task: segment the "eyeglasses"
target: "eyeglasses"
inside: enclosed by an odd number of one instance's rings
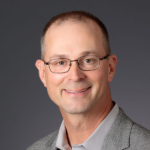
[[[100,64],[100,60],[106,59],[109,55],[108,53],[108,55],[104,56],[106,57],[100,58],[97,56],[93,56],[91,55],[79,57],[77,60],[72,60],[65,58],[53,59],[48,62],[43,61],[45,62],[44,63],[45,65],[49,65],[49,68],[52,73],[64,73],[68,72],[71,66],[71,62],[76,61],[77,61],[77,63],[80,69],[84,71],[90,71],[98,69]]]

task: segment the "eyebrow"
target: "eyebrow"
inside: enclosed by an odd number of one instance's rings
[[[85,51],[80,54],[83,56],[93,54],[99,55],[98,54],[98,53],[92,50],[88,50],[90,51]]]
[[[67,58],[68,56],[69,55],[61,54],[54,54],[54,55],[50,57],[50,59],[63,58]]]
[[[80,57],[92,54],[98,55],[98,53],[92,50],[88,50],[90,51],[85,51],[79,54],[81,55],[78,57]],[[51,56],[50,59],[63,58],[68,58],[69,56],[65,54],[55,54]]]

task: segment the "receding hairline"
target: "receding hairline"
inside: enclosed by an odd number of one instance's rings
[[[108,54],[109,53],[111,52],[109,44],[109,37],[108,32],[105,26],[98,18],[91,14],[83,11],[71,11],[73,12],[68,12],[60,14],[52,18],[46,25],[43,31],[41,38],[41,56],[43,60],[44,57],[45,49],[44,45],[45,47],[44,40],[45,42],[45,37],[47,32],[50,28],[59,26],[64,23],[69,21],[70,22],[74,23],[79,22],[85,22],[83,23],[92,22],[90,23],[98,25],[102,33],[103,43],[104,46]]]

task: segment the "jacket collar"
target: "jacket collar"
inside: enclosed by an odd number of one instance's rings
[[[130,145],[129,141],[131,128],[132,128],[132,124],[133,124],[131,120],[126,116],[121,108],[120,107],[119,112],[110,130],[105,138],[102,148],[102,150],[121,150],[125,148],[128,148]]]
[[[49,141],[46,143],[46,148],[43,150],[56,150],[55,145],[56,147],[56,142],[58,135],[58,131],[56,131],[53,133],[52,134]]]

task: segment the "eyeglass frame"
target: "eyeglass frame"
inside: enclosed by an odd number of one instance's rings
[[[67,71],[63,72],[52,72],[52,71],[49,64],[51,62],[50,61],[54,60],[58,60],[57,59],[53,59],[49,61],[49,62],[45,62],[43,59],[44,64],[49,66],[50,71],[53,73],[59,74],[68,72],[70,70],[71,66],[71,62],[76,61],[77,61],[78,66],[80,70],[85,71],[90,71],[98,69],[100,65],[100,60],[103,60],[107,58],[110,54],[107,54],[105,57],[101,58],[100,59],[98,56],[94,56],[99,58],[99,65],[97,68],[90,70],[84,70],[80,68],[80,63],[79,65],[78,59],[82,58],[80,57],[85,57],[89,55],[79,57],[79,58],[75,60],[71,60],[67,58],[60,58],[62,59],[66,59],[70,61],[69,68]]]

